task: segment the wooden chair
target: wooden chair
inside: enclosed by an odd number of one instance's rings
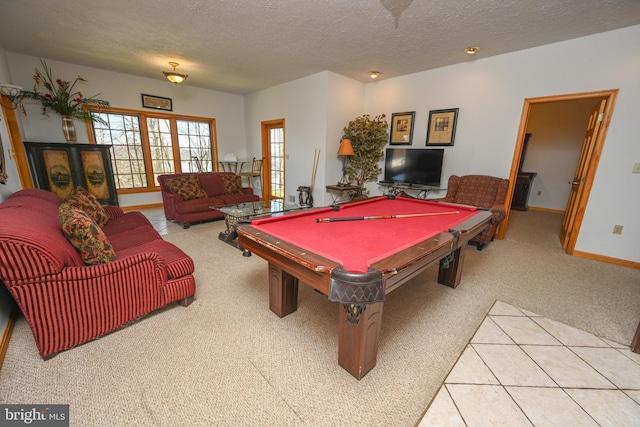
[[[262,174],[262,167],[263,159],[256,159],[254,156],[251,166],[251,171],[241,172],[240,173],[241,178],[247,178],[248,182],[247,186],[252,188],[256,191],[255,185],[255,181],[257,177],[258,183],[258,187],[260,191],[260,196],[263,197]]]

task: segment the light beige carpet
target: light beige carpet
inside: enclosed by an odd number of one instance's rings
[[[461,285],[455,290],[436,283],[437,270],[435,266],[390,294],[385,303],[377,366],[359,382],[337,365],[337,305],[301,284],[298,312],[281,319],[268,310],[267,263],[256,256],[246,258],[236,249],[216,239],[224,225],[220,222],[192,226],[188,231],[176,228],[165,238],[181,247],[195,259],[197,291],[195,303],[186,308],[173,304],[111,334],[43,361],[38,355],[28,326],[22,317],[18,318],[0,376],[0,403],[70,403],[71,425],[96,426],[134,425],[141,426],[411,426],[417,423],[447,374],[496,299],[618,342],[629,343],[640,319],[640,271],[565,255],[551,232],[541,233],[542,225],[527,229],[527,221],[544,222],[555,228],[558,215],[530,211],[513,213],[508,238],[494,242],[481,251],[469,248]]]

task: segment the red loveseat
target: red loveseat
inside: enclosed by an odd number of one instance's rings
[[[163,201],[163,205],[166,219],[180,223],[185,229],[189,228],[190,224],[199,222],[222,219],[224,216],[220,211],[210,208],[259,201],[259,197],[253,193],[253,189],[249,187],[242,187],[241,177],[231,172],[201,172],[199,173],[183,173],[158,176]]]
[[[40,355],[46,357],[104,335],[150,312],[173,302],[178,302],[186,306],[193,300],[195,292],[194,265],[192,259],[178,247],[162,239],[144,215],[139,212],[124,213],[118,206],[103,206],[110,218],[101,229],[115,252],[116,260],[95,265],[87,265],[79,253],[64,235],[59,219],[59,210],[62,200],[53,193],[38,189],[23,189],[9,196],[0,206],[0,277],[22,311],[31,329]]]

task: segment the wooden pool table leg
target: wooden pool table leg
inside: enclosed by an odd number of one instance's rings
[[[280,268],[269,263],[269,309],[280,317],[283,317],[296,311],[297,310],[298,290],[298,279]]]
[[[371,304],[367,304],[365,310],[360,314],[358,323],[353,323],[348,320],[348,313],[343,304],[339,304],[339,350],[338,361],[341,366],[359,380],[367,374],[376,364],[379,335],[381,324],[383,308],[383,302]]]
[[[467,245],[465,243],[457,249],[448,257],[440,261],[438,280],[438,283],[454,288],[458,286],[461,280],[462,269],[464,258],[466,253]]]

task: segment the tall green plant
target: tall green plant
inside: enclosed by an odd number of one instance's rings
[[[357,180],[361,172],[364,171],[363,177],[365,182],[376,182],[382,170],[379,164],[384,157],[383,147],[387,144],[389,136],[387,132],[388,124],[385,119],[385,115],[381,114],[372,119],[367,115],[361,116],[350,122],[343,130],[343,139],[347,138],[351,140],[354,152],[347,170],[348,175],[350,180]]]

